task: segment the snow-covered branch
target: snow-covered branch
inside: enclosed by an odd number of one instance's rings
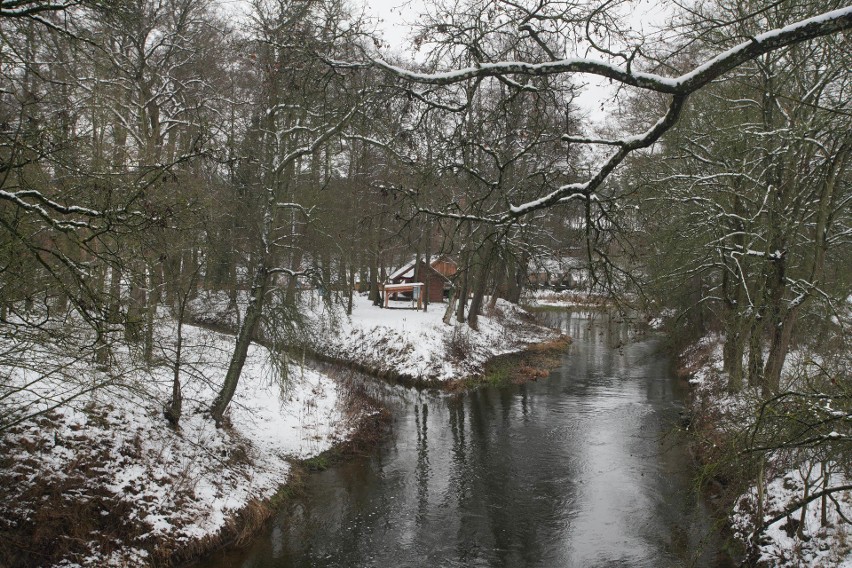
[[[341,132],[343,129],[358,111],[360,107],[357,104],[352,106],[345,115],[336,122],[327,126],[325,130],[314,138],[311,142],[293,150],[278,160],[274,167],[274,174],[279,175],[293,162],[301,157],[312,153],[335,135]]]
[[[596,59],[573,58],[537,63],[506,61],[491,63],[481,63],[474,67],[436,73],[419,73],[392,64],[380,58],[372,59],[374,65],[404,79],[419,83],[439,85],[450,85],[478,78],[519,75],[536,76],[571,74],[589,74],[604,77],[626,85],[673,95],[688,95],[729,71],[761,55],[798,43],[852,28],[852,6],[836,10],[758,35],[716,56],[686,73],[675,77],[637,71]]]
[[[686,100],[686,96],[675,96],[670,103],[667,113],[643,134],[626,137],[622,139],[617,152],[611,155],[608,159],[588,181],[580,183],[569,184],[562,186],[545,197],[515,206],[511,206],[509,211],[500,220],[505,221],[548,207],[584,196],[588,199],[592,198],[594,193],[606,179],[630,153],[638,149],[650,147],[670,128],[677,122]]]
[[[46,2],[42,0],[0,0],[0,17],[18,18],[21,17],[29,17],[46,12],[66,10],[70,8],[81,4],[83,0],[66,0],[62,1]]]

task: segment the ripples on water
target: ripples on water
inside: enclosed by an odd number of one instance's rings
[[[210,559],[206,566],[279,567],[480,567],[634,567],[727,566],[706,509],[691,489],[691,469],[681,441],[671,431],[684,396],[666,358],[658,353],[654,339],[634,341],[626,324],[610,324],[604,318],[558,312],[547,315],[551,323],[576,339],[548,380],[500,389],[488,388],[461,395],[436,394],[398,388],[383,389],[396,416],[392,436],[370,455],[309,476],[305,495],[279,514],[269,531],[247,548]]]

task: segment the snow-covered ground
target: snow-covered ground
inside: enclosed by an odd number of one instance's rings
[[[580,290],[568,290],[558,291],[551,289],[541,288],[536,290],[530,290],[525,293],[522,300],[523,304],[535,307],[593,307],[604,306],[608,304],[608,299],[606,295]]]
[[[442,323],[446,304],[431,304],[427,312],[408,309],[408,302],[391,302],[391,309],[373,306],[365,296],[356,295],[351,317],[340,315],[316,319],[316,332],[315,350],[328,357],[361,365],[382,373],[387,373],[425,382],[448,381],[482,373],[486,361],[496,356],[522,350],[528,345],[553,339],[558,335],[552,330],[534,324],[528,314],[516,306],[502,300],[498,300],[494,313],[479,316],[478,332],[452,319],[450,324]]]
[[[185,366],[182,373],[184,408],[179,432],[168,427],[161,405],[170,398],[172,377],[169,368],[129,369],[119,379],[6,431],[0,438],[0,494],[0,532],[21,530],[23,548],[68,549],[63,566],[141,566],[168,557],[171,550],[196,546],[216,537],[242,511],[273,496],[288,479],[290,458],[305,458],[320,453],[348,434],[340,384],[317,372],[291,363],[286,383],[264,347],[253,345],[229,413],[231,428],[219,428],[205,415],[226,368],[233,338],[191,326],[185,328]],[[81,384],[98,380],[100,373],[82,361],[70,362],[64,375],[41,379],[4,402],[9,406],[23,406],[24,398],[33,401],[32,411],[48,406],[57,392],[68,388],[70,378],[77,377]],[[38,378],[37,370],[27,370],[3,368],[6,386]],[[39,542],[41,530],[60,533],[59,542]],[[113,534],[134,535],[130,541],[115,542]],[[41,355],[31,347],[28,359],[36,362]],[[162,356],[169,351],[167,339],[160,343]],[[15,564],[14,558],[6,558],[0,565]],[[174,330],[161,329],[164,338]]]
[[[794,508],[790,514],[770,524],[762,534],[755,536],[758,495],[757,487],[753,485],[736,500],[730,519],[735,536],[743,541],[755,546],[761,565],[780,567],[852,568],[852,527],[847,519],[852,519],[852,491],[834,492],[826,502],[824,520],[821,498],[807,503],[803,517],[801,508]],[[683,360],[695,389],[695,409],[714,433],[699,426],[699,430],[709,439],[722,440],[743,433],[754,424],[760,402],[766,399],[755,389],[745,388],[737,394],[728,394],[722,364],[722,346],[720,337],[712,335],[702,339],[687,350]],[[762,522],[768,522],[806,496],[806,479],[810,496],[825,487],[839,487],[850,485],[851,480],[844,477],[833,457],[827,454],[822,456],[828,466],[828,480],[824,475],[822,464],[812,459],[795,458],[800,455],[778,451],[770,454],[765,466],[765,500]],[[788,382],[796,365],[812,362],[812,357],[794,351],[788,358],[785,373]],[[787,386],[794,390],[795,385],[789,382]]]
[[[305,318],[299,341],[303,341],[316,353],[341,362],[355,364],[381,375],[399,377],[427,384],[434,384],[482,374],[485,362],[496,356],[523,350],[527,345],[549,341],[559,336],[557,332],[534,323],[530,313],[504,300],[498,300],[492,314],[488,311],[479,317],[478,330],[474,331],[465,323],[457,323],[454,316],[448,324],[443,323],[446,303],[432,303],[426,311],[413,309],[414,303],[409,301],[391,301],[388,308],[374,306],[364,293],[353,296],[352,316],[345,315],[346,299],[335,299],[330,302],[322,302],[314,291],[304,291],[299,301],[299,311]],[[222,327],[234,327],[237,321],[236,313],[221,293],[200,297],[193,305],[194,316],[199,321]]]
[[[827,568],[852,568],[852,527],[839,517],[835,503],[829,499],[826,508],[826,524],[822,527],[821,510],[821,501],[817,499],[808,504],[805,509],[803,534],[800,538],[796,532],[802,519],[802,510],[798,509],[789,516],[770,525],[759,542],[760,560],[771,566]],[[768,515],[803,497],[806,478],[812,492],[820,490],[823,480],[823,473],[820,465],[809,462],[796,469],[772,477],[765,488],[766,494]],[[732,517],[733,528],[738,537],[747,539],[750,532],[757,495],[756,489],[752,488],[740,499]],[[848,519],[852,513],[852,497],[848,491],[834,494],[834,500]],[[831,484],[844,483],[841,476],[830,477]]]

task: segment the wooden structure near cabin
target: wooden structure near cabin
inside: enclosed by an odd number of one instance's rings
[[[385,308],[389,308],[389,301],[392,294],[411,292],[413,300],[416,300],[416,309],[419,311],[423,306],[423,291],[424,283],[418,282],[414,283],[384,284],[380,288],[380,289],[384,296],[383,304]]]
[[[421,283],[424,287],[424,292],[428,288],[428,302],[433,303],[439,303],[443,301],[446,291],[450,289],[452,285],[446,275],[438,269],[448,270],[453,269],[454,274],[455,265],[450,266],[447,260],[435,267],[436,263],[440,263],[442,259],[436,259],[430,267],[424,260],[420,261],[419,269],[415,270],[415,261],[412,261],[388,276],[388,283],[385,287],[386,291],[389,285]],[[406,293],[410,291],[413,295],[413,290],[395,290],[394,293]]]

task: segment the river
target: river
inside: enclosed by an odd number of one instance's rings
[[[704,502],[692,489],[692,466],[681,435],[672,432],[683,404],[685,386],[672,374],[670,361],[659,353],[657,339],[631,337],[629,327],[598,316],[557,312],[544,316],[575,340],[549,378],[518,386],[482,389],[459,395],[420,392],[411,389],[387,388],[385,397],[395,416],[391,435],[369,455],[309,476],[305,494],[279,513],[266,532],[245,548],[218,553],[201,564],[207,568],[358,567],[723,567],[733,565],[721,551],[721,539]]]

